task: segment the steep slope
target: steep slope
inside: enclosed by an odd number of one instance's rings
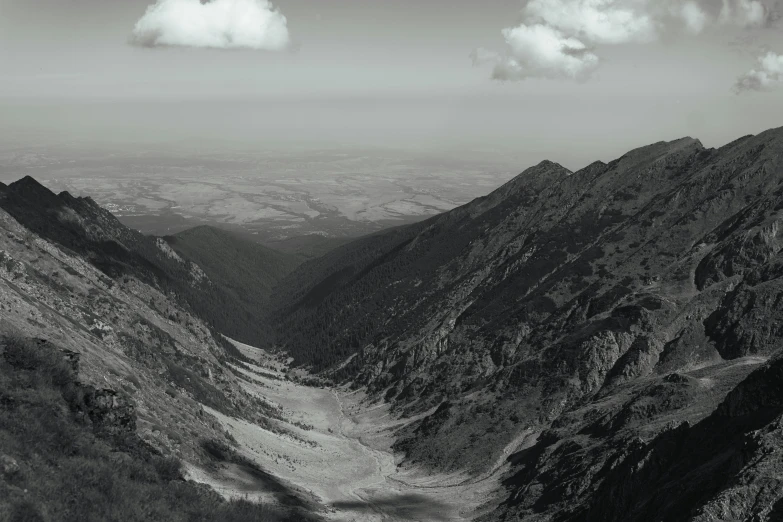
[[[30,339],[0,338],[0,515],[0,519],[12,521],[146,521],[151,519],[184,522],[313,520],[305,514],[288,515],[280,510],[240,500],[225,501],[216,493],[203,486],[183,481],[181,465],[178,460],[163,455],[153,447],[140,440],[135,432],[136,422],[132,405],[118,396],[79,382],[77,375],[79,366],[72,353],[65,355],[53,347]]]
[[[153,271],[138,252],[127,247],[136,236],[109,220],[105,229],[99,220],[83,221],[82,214],[72,215],[59,199],[23,205],[13,201],[14,194],[5,191],[0,206],[19,207],[29,222],[36,223],[46,231],[72,234],[55,244],[23,226],[4,210],[0,210],[0,346],[7,355],[8,339],[32,346],[31,351],[62,353],[78,367],[78,395],[129,436],[138,437],[156,453],[185,462],[188,475],[201,479],[226,470],[245,469],[255,490],[298,520],[304,517],[300,512],[309,506],[307,496],[239,459],[230,451],[213,452],[214,448],[229,447],[233,442],[211,412],[245,420],[268,432],[291,438],[291,429],[279,409],[243,388],[249,378],[238,369],[243,363],[241,353],[194,312],[169,286],[154,284],[167,274]],[[29,391],[18,396],[13,367],[9,379],[0,382],[0,407],[11,420],[34,413],[24,411],[25,397],[46,399],[43,404],[29,403],[38,412],[48,407],[65,427],[72,423],[45,386],[47,377],[34,378]],[[36,493],[61,472],[50,461],[40,463],[33,454],[21,452],[8,457],[17,460]],[[108,451],[86,433],[76,436],[76,459],[85,457],[84,470],[96,469],[91,459]],[[25,446],[18,424],[0,423],[0,451],[7,452]],[[115,490],[80,491],[100,497],[95,509],[103,509]],[[18,492],[12,488],[13,497],[0,496],[0,515],[13,507],[2,502],[18,500]],[[120,468],[114,483],[101,467],[106,484],[121,484],[128,478]],[[246,508],[242,517],[266,512],[274,521],[276,511]],[[34,505],[61,509],[43,498],[30,498]],[[108,246],[94,238],[117,238],[125,241]],[[36,468],[48,476],[42,484],[33,481]],[[84,520],[49,514],[43,520]],[[55,451],[42,440],[39,451]],[[35,363],[21,368],[39,371]],[[48,360],[34,353],[32,361]],[[182,486],[181,499],[190,494]],[[167,256],[174,251],[160,249]],[[75,247],[67,250],[62,243]]]
[[[461,277],[449,268],[457,265],[467,252],[470,265],[474,267],[482,261],[468,253],[469,246],[479,237],[494,237],[489,225],[501,215],[525,204],[549,183],[568,176],[567,170],[548,161],[525,172],[518,178],[486,198],[481,198],[466,206],[424,222],[391,230],[363,238],[302,266],[285,281],[276,295],[276,303],[280,310],[282,340],[289,351],[302,362],[314,364],[317,369],[321,369],[354,353],[362,343],[376,335],[402,332],[411,333],[420,318],[419,312]],[[442,268],[445,272],[431,277]],[[480,267],[488,272],[491,267]]]
[[[625,456],[634,439],[656,437],[685,419],[694,424],[709,416],[728,391],[781,346],[780,303],[783,290],[778,232],[783,206],[783,129],[776,129],[710,150],[690,138],[643,147],[607,164],[598,162],[574,173],[547,161],[525,172],[489,196],[422,223],[365,238],[300,267],[279,288],[278,341],[302,363],[315,366],[393,401],[399,413],[429,412],[422,420],[399,432],[397,448],[406,452],[409,460],[442,469],[487,469],[510,442],[523,432],[540,433],[539,442],[513,458],[519,470],[509,478],[510,501],[496,514],[551,521],[571,503],[587,502],[606,474],[602,467]]]
[[[98,205],[90,198],[75,198],[65,191],[57,196],[29,176],[0,189],[0,207],[30,231],[87,260],[111,278],[133,277],[166,293],[175,293],[197,314],[224,334],[257,345],[264,345],[268,336],[267,330],[257,321],[257,312],[246,308],[228,289],[212,282],[198,264],[177,254],[163,239],[148,237],[123,225],[109,212]]]
[[[293,270],[300,262],[297,256],[282,253],[244,239],[230,232],[207,226],[202,226],[163,238],[173,250],[183,258],[195,263],[206,275],[211,282],[223,290],[242,306],[246,314],[258,316],[269,307],[268,299],[272,289],[282,278]]]
[[[6,213],[0,211],[0,333],[17,337],[41,339],[42,345],[53,345],[77,354],[80,361],[80,379],[86,384],[125,392],[144,403],[140,424],[143,437],[156,447],[170,449],[183,457],[198,459],[197,441],[172,437],[162,427],[175,411],[179,430],[193,429],[207,436],[216,436],[208,420],[202,418],[201,404],[228,413],[237,414],[266,423],[265,418],[274,415],[264,403],[243,392],[239,380],[226,365],[232,352],[222,338],[216,335],[207,324],[182,306],[174,296],[165,294],[130,275],[113,280],[80,257],[61,249],[27,230]]]
[[[510,456],[514,471],[505,481],[511,496],[483,521],[510,520],[597,521],[687,521],[742,520],[777,521],[772,513],[781,503],[779,456],[783,450],[779,357],[764,366],[758,358],[745,358],[695,370],[674,373],[662,378],[650,378],[628,383],[567,412],[540,434],[535,444]]]

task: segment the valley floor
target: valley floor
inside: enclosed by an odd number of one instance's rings
[[[237,441],[240,451],[265,470],[324,507],[323,516],[334,521],[459,521],[472,519],[492,497],[506,460],[501,458],[491,472],[477,478],[459,474],[435,475],[398,465],[400,458],[390,450],[394,429],[413,419],[397,420],[391,416],[386,405],[368,405],[361,394],[347,390],[309,387],[286,380],[274,361],[265,360],[252,371],[240,370],[250,378],[244,385],[246,390],[283,409],[290,435],[276,433],[208,409]],[[273,501],[274,495],[237,469],[225,468],[218,474],[189,466],[190,479],[208,483],[227,497],[244,496],[255,500]],[[262,351],[240,344],[242,350],[255,359],[264,356]]]

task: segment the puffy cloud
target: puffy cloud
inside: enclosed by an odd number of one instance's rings
[[[504,80],[521,80],[532,77],[584,80],[598,67],[600,59],[594,49],[602,45],[643,44],[657,41],[665,35],[682,33],[696,35],[715,25],[731,25],[743,27],[758,27],[770,24],[777,14],[760,0],[643,0],[527,0],[522,12],[521,21],[517,26],[504,29],[502,33],[507,44],[505,54],[492,56],[487,50],[475,50],[474,63],[494,63],[493,78]]]
[[[646,9],[647,2],[608,0],[530,0],[523,10],[523,19],[529,22],[539,22],[573,36],[584,38],[592,42],[613,44],[637,41],[645,42],[656,38],[656,29],[654,19]]]
[[[769,90],[775,87],[783,86],[783,55],[769,51],[758,58],[758,66],[745,74],[739,77],[734,87],[735,92],[739,94],[748,91],[760,91]]]
[[[171,46],[229,49],[283,50],[289,47],[290,41],[286,18],[267,0],[158,0],[155,4],[148,7],[144,15],[136,24],[131,37],[131,44],[146,47]]]
[[[523,25],[503,30],[503,35],[510,50],[510,55],[502,58],[496,63],[492,78],[500,80],[521,80],[529,77],[560,78],[579,80],[587,79],[598,65],[600,59],[582,42],[576,38],[566,36],[558,30],[544,24],[537,24],[529,26]]]

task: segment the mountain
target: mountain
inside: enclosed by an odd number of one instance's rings
[[[271,519],[307,520],[315,509],[329,519],[428,520],[475,517],[477,521],[520,520],[536,522],[779,520],[783,514],[783,351],[783,256],[779,230],[783,209],[783,129],[775,129],[710,150],[692,138],[657,143],[573,172],[549,161],[536,165],[485,197],[423,222],[382,231],[333,249],[305,263],[207,227],[164,238],[147,237],[124,226],[90,199],[52,193],[29,177],[0,188],[0,515],[38,520],[121,519],[113,508],[127,488],[131,518],[252,520],[267,513]],[[209,484],[226,497],[249,495],[271,511],[222,499],[183,477]],[[277,355],[229,341],[222,334],[288,352]],[[155,495],[149,511],[131,512],[148,495]],[[320,379],[286,365],[288,355]]]
[[[90,200],[53,194],[28,177],[0,191],[0,501],[0,517],[4,520],[237,520],[311,520],[309,497],[295,487],[272,476],[236,452],[233,441],[215,416],[224,415],[290,438],[291,429],[280,410],[245,389],[249,378],[240,371],[246,358],[182,297],[210,299],[216,295],[193,263],[181,259],[164,242],[138,235],[120,224]],[[244,474],[252,485],[269,492],[267,505],[225,500],[220,494],[184,478],[219,476],[227,471]]]
[[[175,293],[198,315],[223,334],[259,346],[267,345],[268,331],[257,319],[259,312],[235,295],[238,279],[225,279],[231,271],[218,264],[229,259],[218,257],[227,251],[237,254],[235,270],[241,270],[238,263],[246,263],[245,276],[251,269],[257,271],[245,281],[247,292],[255,292],[259,300],[265,299],[270,285],[285,272],[289,258],[269,250],[254,249],[245,242],[228,234],[208,233],[201,229],[181,235],[183,239],[175,240],[178,248],[196,258],[183,258],[162,239],[144,235],[123,225],[108,211],[99,206],[90,198],[76,198],[65,192],[56,195],[29,176],[0,189],[0,207],[30,231],[91,263],[110,278],[131,278],[152,286],[165,293]],[[214,282],[203,269],[207,269],[217,278]],[[213,253],[207,251],[213,247],[222,249]],[[262,257],[248,261],[254,254]]]
[[[163,238],[170,247],[183,258],[195,263],[206,275],[208,279],[241,305],[246,315],[252,317],[259,316],[269,307],[268,298],[273,287],[300,263],[299,258],[291,254],[282,253],[244,239],[228,231],[208,226],[201,226]]]
[[[691,137],[642,147],[608,163],[597,162],[575,173],[548,161],[529,169],[488,196],[423,222],[366,237],[300,266],[276,288],[271,324],[277,324],[276,342],[300,363],[392,402],[397,414],[419,419],[397,430],[396,448],[406,454],[406,465],[441,470],[471,469],[476,474],[493,473],[508,456],[507,499],[485,520],[768,520],[771,508],[780,512],[781,489],[773,457],[781,452],[781,389],[777,382],[783,291],[780,227],[783,208],[783,129],[775,129],[710,150]],[[655,491],[668,492],[664,503]]]

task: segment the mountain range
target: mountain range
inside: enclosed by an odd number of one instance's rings
[[[41,339],[80,355],[79,379],[89,385],[133,392],[138,436],[162,455],[172,455],[199,469],[208,469],[216,448],[234,444],[209,414],[214,411],[286,433],[291,430],[278,410],[248,388],[249,371],[258,372],[256,354],[222,336],[263,349],[288,365],[288,380],[305,373],[317,376],[319,385],[366,394],[365,405],[386,404],[395,423],[385,429],[402,468],[433,475],[464,472],[471,480],[496,479],[495,495],[474,515],[477,520],[578,521],[773,521],[783,519],[783,359],[780,354],[783,331],[783,261],[779,228],[783,210],[783,129],[775,129],[710,150],[693,138],[657,143],[574,172],[548,160],[534,166],[485,197],[422,222],[382,231],[337,247],[314,259],[278,252],[206,226],[164,238],[145,236],[128,228],[88,198],[53,193],[29,177],[0,188],[0,274],[1,334],[14,339]],[[291,515],[317,504],[303,487],[270,477]]]

